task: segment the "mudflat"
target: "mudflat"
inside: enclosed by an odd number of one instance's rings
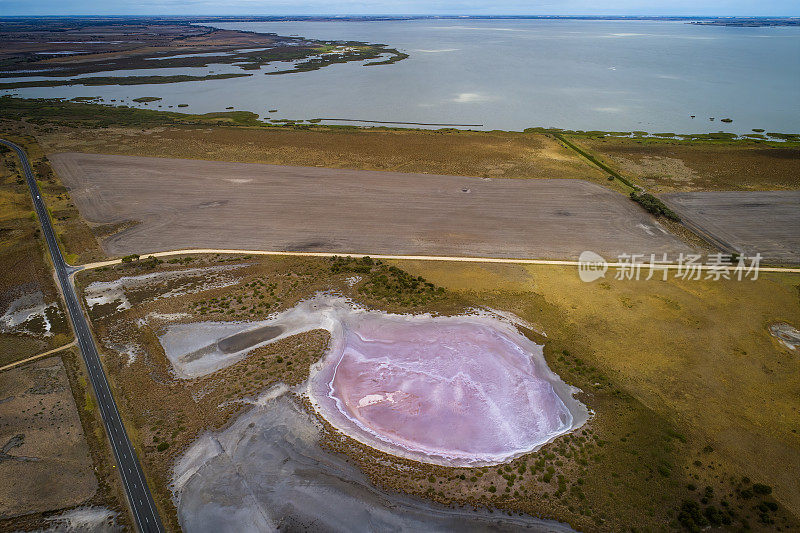
[[[73,153],[61,153],[48,156],[82,214],[91,223],[101,224],[139,221],[137,225],[105,238],[101,243],[108,254],[146,253],[160,250],[195,247],[368,253],[574,259],[586,249],[611,257],[624,253],[678,253],[689,248],[624,196],[587,181],[572,179],[518,180],[224,162]]]
[[[749,256],[759,253],[768,260],[790,263],[800,263],[800,191],[720,191],[716,192],[692,192],[670,193],[662,196],[680,216],[695,223],[713,236]]]

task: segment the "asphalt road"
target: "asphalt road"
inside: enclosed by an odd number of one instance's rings
[[[160,532],[164,530],[135,451],[128,437],[105,375],[89,325],[83,313],[69,276],[74,270],[65,262],[58,245],[44,202],[41,198],[38,186],[25,153],[20,147],[10,142],[0,139],[0,143],[14,150],[19,157],[33,201],[52,259],[55,270],[71,319],[80,351],[85,361],[89,376],[100,410],[133,515],[139,530],[143,532]]]

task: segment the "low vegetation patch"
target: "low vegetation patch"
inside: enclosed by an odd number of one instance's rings
[[[376,261],[368,257],[357,259],[348,256],[344,257],[335,256],[330,259],[332,273],[348,273],[365,274],[366,280],[359,285],[358,292],[369,297],[390,302],[416,306],[424,304],[439,297],[444,294],[444,289],[436,286],[420,276],[413,276],[398,267],[387,265],[380,260]]]
[[[648,193],[639,193],[632,191],[629,195],[631,199],[639,204],[647,211],[653,215],[658,217],[662,217],[676,222],[680,222],[680,217],[673,211],[669,208],[659,199]]]

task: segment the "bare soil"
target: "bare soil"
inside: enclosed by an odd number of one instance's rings
[[[94,496],[98,487],[92,466],[92,462],[66,372],[60,357],[50,357],[23,367],[0,373],[0,438],[0,512],[0,520],[20,515],[61,509],[81,504]]]
[[[27,186],[22,179],[19,161],[11,151],[2,151],[0,155],[0,316],[7,312],[14,300],[22,296],[41,293],[44,304],[56,303],[58,307],[56,314],[65,317],[61,309],[61,302],[46,255],[46,251],[36,219]],[[31,334],[39,332],[20,329],[3,331],[0,335],[0,366],[40,353],[68,343],[72,333],[66,320],[60,320],[51,331],[51,336]]]
[[[665,194],[661,197],[683,218],[694,222],[718,239],[728,243],[745,255],[752,256],[759,252],[766,260],[790,263],[800,263],[800,191],[789,191],[686,192]]]
[[[110,254],[144,253],[162,250],[196,247],[338,252],[519,257],[574,258],[587,249],[612,257],[624,253],[677,253],[689,249],[627,198],[590,182],[579,180],[510,180],[389,172],[377,172],[171,159],[67,153],[51,155],[50,160],[82,214],[90,223],[105,224],[136,220],[142,223],[103,239],[103,248]]]
[[[261,320],[321,290],[342,294],[369,308],[400,312],[457,314],[480,305],[511,312],[532,323],[523,333],[544,346],[548,365],[568,382],[584,391],[580,399],[596,413],[584,429],[500,468],[445,468],[389,456],[330,430],[325,449],[342,452],[380,487],[423,497],[442,503],[495,508],[561,520],[580,530],[624,530],[634,523],[653,529],[679,529],[678,516],[684,504],[723,514],[733,526],[758,530],[795,528],[797,512],[797,443],[796,372],[791,372],[794,357],[767,329],[777,321],[797,324],[797,280],[787,275],[767,275],[755,282],[665,281],[638,282],[609,279],[590,284],[581,282],[573,268],[393,261],[411,273],[393,279],[418,280],[418,274],[435,281],[433,294],[420,303],[418,291],[390,283],[393,292],[375,291],[375,281],[403,270],[384,264],[310,258],[241,258],[205,256],[174,258],[175,264],[144,261],[79,273],[78,284],[167,270],[244,262],[237,285],[163,298],[171,287],[156,287],[129,310],[91,317],[117,397],[163,513],[174,527],[177,523],[168,486],[174,461],[200,435],[226,426],[249,406],[236,400],[253,397],[277,381],[301,383],[325,349],[329,336],[319,331],[282,340],[258,350],[230,367],[194,380],[176,379],[155,334],[168,323],[213,320]],[[142,351],[134,362],[113,347],[126,342],[138,343]],[[754,494],[753,482],[772,485],[772,495]]]

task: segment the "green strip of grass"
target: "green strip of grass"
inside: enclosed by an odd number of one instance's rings
[[[71,126],[106,127],[111,125],[134,126],[150,126],[195,123],[223,123],[244,126],[264,126],[258,119],[258,114],[246,111],[236,111],[199,114],[192,114],[117,106],[65,101],[58,99],[22,99],[5,96],[0,98],[0,117],[12,120],[25,120],[34,123],[62,124]]]
[[[37,87],[52,87],[78,85],[89,86],[118,85],[161,84],[194,81],[202,81],[226,79],[253,75],[245,73],[228,73],[203,76],[180,75],[166,76],[134,76],[116,77],[112,76],[100,77],[74,78],[63,80],[43,80],[0,83],[0,89],[15,89]]]
[[[632,189],[637,190],[640,189],[623,176],[588,152],[582,149],[568,140],[562,135],[557,133],[553,135],[564,144],[578,153],[602,170],[606,172]]]

